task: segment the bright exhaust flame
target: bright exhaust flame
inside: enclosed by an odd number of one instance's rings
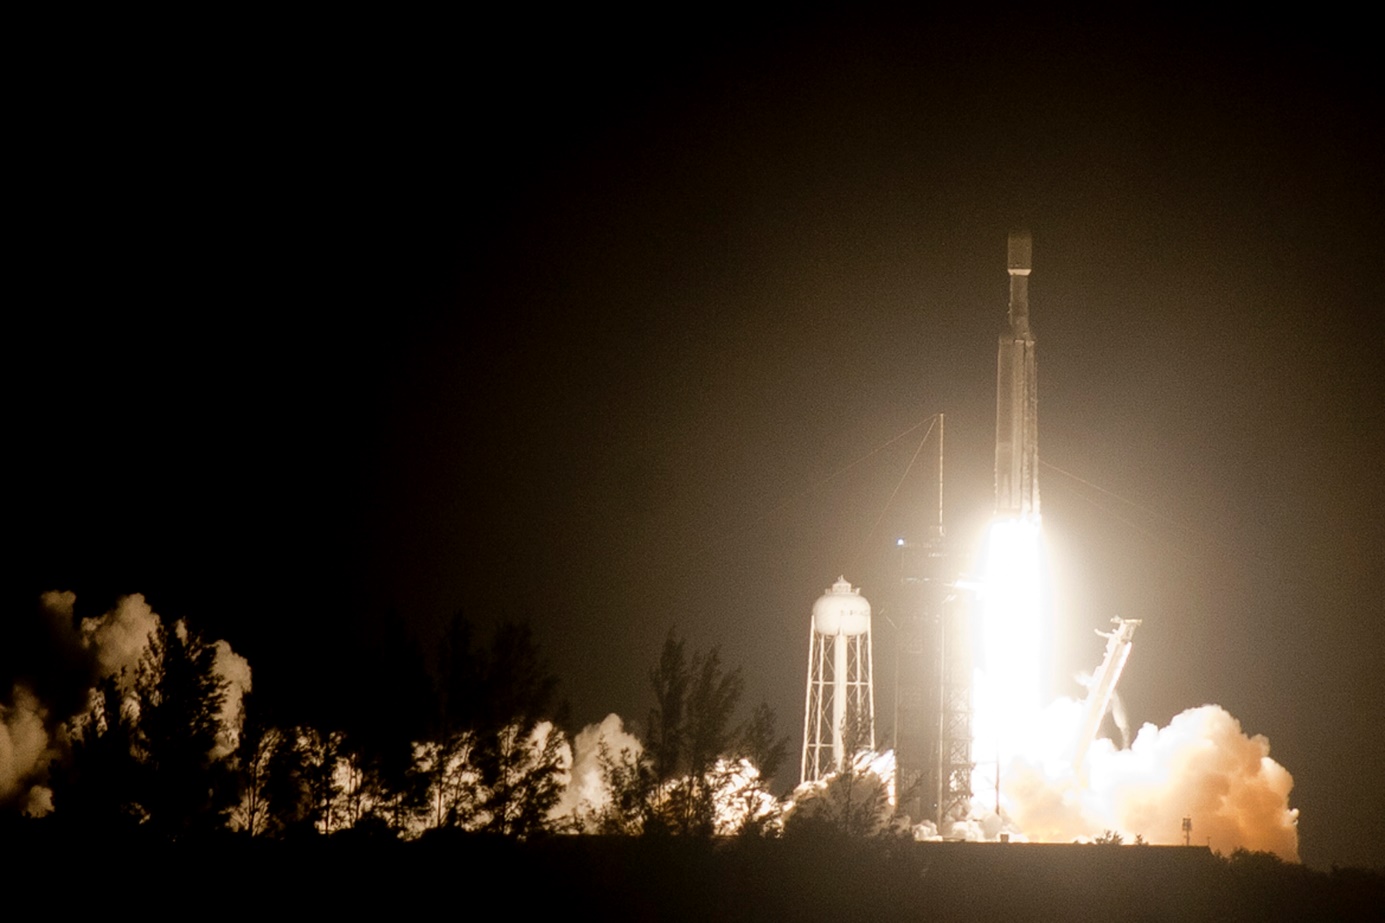
[[[994,790],[996,765],[1004,766],[1017,755],[1034,751],[1033,733],[1043,704],[1040,677],[1040,655],[1046,640],[1042,607],[1039,522],[1027,519],[997,520],[989,531],[985,556],[978,666],[974,677],[974,759]]]

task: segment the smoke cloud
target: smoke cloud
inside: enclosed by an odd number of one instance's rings
[[[894,826],[896,762],[893,751],[864,751],[855,755],[848,770],[830,774],[820,780],[804,782],[796,788],[784,813],[784,828],[786,835],[807,829],[831,830],[850,836],[874,836]]]
[[[220,639],[215,643],[216,653],[212,671],[226,683],[225,701],[218,715],[219,730],[217,736],[217,742],[211,753],[213,759],[223,758],[236,750],[244,718],[242,707],[244,695],[252,691],[252,679],[250,666],[245,658],[235,653],[226,641]]]
[[[1084,778],[1074,777],[1071,768],[1040,759],[1015,759],[1002,774],[1002,802],[1016,838],[1055,841],[1095,838],[1108,831],[1118,832],[1129,842],[1138,836],[1150,844],[1183,844],[1183,818],[1192,820],[1192,841],[1226,853],[1238,848],[1271,852],[1288,861],[1298,861],[1297,811],[1287,804],[1294,780],[1286,769],[1270,757],[1269,741],[1263,735],[1246,735],[1237,719],[1218,705],[1206,705],[1179,713],[1164,729],[1145,723],[1128,749],[1117,749],[1110,740],[1096,740],[1083,767]],[[1055,703],[1050,715],[1074,715],[1080,710],[1069,699]]]
[[[112,610],[95,619],[83,619],[80,630],[83,644],[94,656],[100,677],[114,675],[125,669],[132,674],[149,642],[149,636],[158,626],[159,620],[141,594],[134,594],[120,599]],[[65,604],[70,619],[75,598],[73,593],[46,594],[45,599],[50,596],[59,596]]]
[[[596,817],[608,806],[610,795],[603,776],[600,758],[603,741],[614,756],[625,750],[635,757],[642,753],[643,747],[638,738],[626,731],[619,715],[611,712],[600,723],[587,726],[572,739],[573,754],[569,782],[552,813],[552,817]]]
[[[49,734],[46,726],[47,712],[25,686],[16,685],[11,694],[12,706],[0,705],[0,804],[8,803],[22,795],[26,799],[25,810],[30,813],[46,813],[41,802],[33,802],[28,799],[30,783],[41,774],[54,754],[49,749]]]

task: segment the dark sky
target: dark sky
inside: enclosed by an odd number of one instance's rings
[[[647,670],[670,626],[746,669],[749,699],[768,699],[798,747],[810,604],[841,573],[888,611],[890,542],[932,524],[932,445],[895,495],[922,429],[838,474],[935,412],[947,413],[946,520],[963,572],[991,508],[995,341],[1006,316],[1005,233],[1020,224],[1033,230],[1032,318],[1038,339],[1043,509],[1057,576],[1055,692],[1101,655],[1093,630],[1115,614],[1144,620],[1122,688],[1132,719],[1160,723],[1205,701],[1224,705],[1295,776],[1303,858],[1311,864],[1385,864],[1385,621],[1378,579],[1385,561],[1380,273],[1382,253],[1381,96],[1364,22],[1065,19],[1049,11],[981,19],[805,14],[792,21],[753,21],[688,10],[680,22],[531,14],[447,23],[187,23],[173,45],[165,23],[37,27],[12,139],[17,223],[7,352],[10,561],[6,605],[26,613],[42,589],[73,589],[90,616],[126,592],[144,592],[157,612],[199,621],[250,657],[259,689],[303,703],[394,701],[395,674],[379,658],[409,638],[428,649],[450,615],[531,619],[579,724],[613,711],[642,718]]]

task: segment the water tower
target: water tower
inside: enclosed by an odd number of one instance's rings
[[[842,577],[814,603],[811,620],[801,781],[815,781],[842,768],[845,761],[861,750],[874,750],[871,626],[870,603]]]

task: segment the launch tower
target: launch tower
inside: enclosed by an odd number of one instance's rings
[[[937,523],[923,543],[898,541],[900,592],[895,602],[896,638],[894,739],[899,779],[899,810],[916,821],[930,818],[945,835],[968,816],[971,801],[972,747],[971,693],[972,646],[966,609],[957,598],[943,522],[944,414],[937,414]]]

